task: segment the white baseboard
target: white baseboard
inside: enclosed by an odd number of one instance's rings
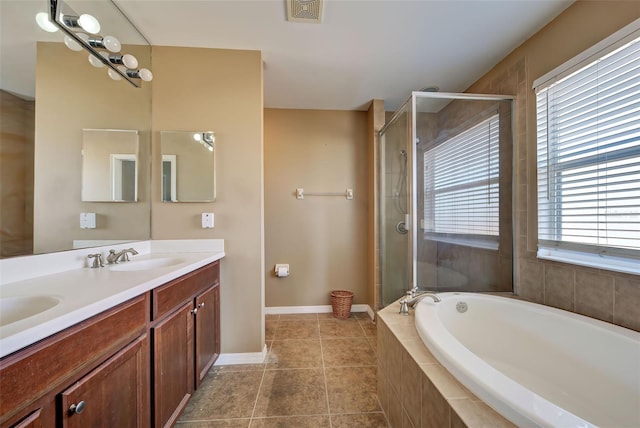
[[[332,313],[332,305],[318,305],[316,306],[291,306],[269,307],[264,307],[264,314],[292,314],[315,313]],[[371,319],[374,320],[375,314],[369,305],[365,304],[353,304],[351,310],[353,312],[367,312]]]
[[[223,353],[219,356],[214,365],[217,366],[221,365],[244,364],[261,364],[265,362],[267,355],[267,345],[265,344],[263,348],[262,352],[246,353]]]

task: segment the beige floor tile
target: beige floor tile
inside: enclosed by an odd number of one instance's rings
[[[321,368],[317,369],[302,369],[266,370],[257,400],[254,417],[276,416],[311,415],[328,414],[323,372]]]
[[[375,324],[369,319],[359,319],[359,321],[360,325],[363,330],[365,335],[367,336],[371,336],[375,337],[377,333],[377,329],[376,324]]]
[[[265,323],[265,340],[272,340],[275,334],[276,329],[278,325],[278,321],[266,320]]]
[[[334,319],[330,320],[320,320],[320,334],[322,338],[334,338],[357,337],[365,337],[363,329],[360,327],[360,323],[355,319],[339,320]]]
[[[274,340],[303,339],[312,339],[319,338],[319,327],[317,321],[293,320],[288,321],[279,321],[274,336]]]
[[[375,357],[367,339],[365,338],[348,338],[344,339],[322,339],[322,349],[325,367],[352,366],[368,366],[376,364]]]
[[[335,415],[331,415],[332,428],[387,428],[389,425],[383,413],[363,413],[357,414]]]
[[[267,362],[267,369],[304,368],[322,368],[322,353],[319,339],[315,339],[309,340],[303,339],[301,340],[274,340],[271,346]]]
[[[305,321],[317,321],[318,319],[318,314],[314,313],[305,313],[301,314],[281,314],[279,320],[280,321],[302,320]]]
[[[211,372],[204,380],[197,392],[191,399],[180,419],[182,421],[196,421],[218,419],[246,418],[251,417],[262,377],[264,371],[246,371],[244,372]]]
[[[326,368],[325,371],[330,410],[331,414],[370,412],[379,412],[381,409],[376,395],[377,383],[376,374],[378,369],[374,366],[369,367],[344,367]]]
[[[233,364],[229,365],[222,365],[214,366],[211,370],[212,373],[242,372],[251,371],[263,371],[265,367],[265,364]]]
[[[177,428],[249,428],[250,419],[246,419],[236,419],[214,420],[203,421],[187,422],[178,422],[176,425]]]
[[[254,418],[251,422],[250,428],[330,428],[330,423],[328,415],[321,416],[303,416],[283,417],[261,418]]]

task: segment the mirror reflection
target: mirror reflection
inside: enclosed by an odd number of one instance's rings
[[[215,175],[215,134],[210,131],[161,131],[162,173],[162,202],[208,202],[215,201],[216,196]]]
[[[138,162],[138,130],[114,130],[84,129],[82,135],[82,202],[137,202]]]
[[[0,111],[0,258],[67,250],[80,246],[95,246],[150,238],[150,83],[137,88],[124,81],[114,81],[109,77],[106,67],[96,68],[89,62],[87,51],[73,51],[64,44],[60,32],[48,33],[38,27],[35,17],[38,12],[47,12],[47,0],[0,0],[0,27],[4,36],[0,38],[0,100],[2,104]],[[93,197],[84,202],[83,169],[83,129],[115,129],[138,130],[137,195],[131,196],[132,186],[121,188],[122,194],[115,194],[118,200],[137,199],[138,203],[106,204]],[[105,34],[116,35],[122,44],[122,51],[135,56],[141,68],[151,68],[151,49],[147,42],[110,0],[76,1],[66,1],[76,12],[88,13],[98,18],[103,25]],[[96,229],[80,228],[80,213],[96,213]],[[133,165],[125,158],[117,161],[125,171]]]

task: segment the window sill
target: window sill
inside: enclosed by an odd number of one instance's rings
[[[640,262],[636,259],[631,259],[604,255],[600,255],[576,251],[544,247],[539,247],[537,254],[538,259],[549,260],[611,271],[637,275],[640,275]]]
[[[498,251],[499,247],[499,242],[492,240],[485,240],[469,238],[459,237],[447,237],[437,236],[425,234],[423,239],[427,240],[446,243],[451,244],[481,249]]]

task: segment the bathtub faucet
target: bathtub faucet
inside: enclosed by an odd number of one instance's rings
[[[407,292],[407,296],[400,301],[400,309],[399,313],[402,315],[409,316],[409,309],[415,309],[416,305],[424,298],[428,297],[432,298],[435,303],[441,302],[441,299],[436,293],[428,291],[416,291],[416,289],[412,289],[411,291]]]

